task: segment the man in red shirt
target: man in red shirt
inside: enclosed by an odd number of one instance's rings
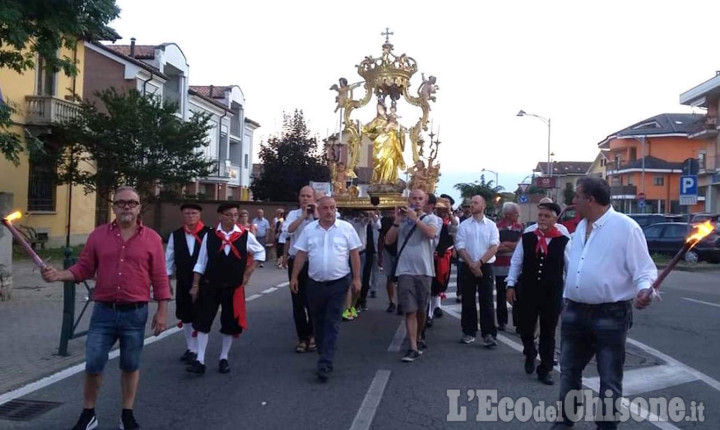
[[[505,330],[508,322],[508,313],[506,297],[506,279],[509,272],[510,264],[512,255],[523,234],[524,225],[518,221],[519,217],[519,206],[513,202],[505,202],[502,207],[502,217],[496,224],[499,231],[500,244],[497,251],[495,264],[496,298],[497,302],[496,311],[498,326],[498,330]],[[513,309],[513,325],[517,326],[517,310]]]
[[[140,355],[143,347],[151,287],[159,307],[151,322],[156,336],[166,329],[167,302],[171,297],[161,237],[156,232],[142,225],[138,217],[141,209],[138,193],[130,187],[122,187],[115,191],[113,202],[114,222],[97,227],[90,235],[76,264],[66,270],[59,271],[52,267],[43,270],[42,276],[46,282],[63,281],[79,282],[95,277],[96,281],[92,299],[95,303],[86,341],[86,366],[83,395],[83,411],[73,430],[87,430],[97,428],[98,422],[94,411],[101,384],[103,370],[108,360],[108,353],[116,341],[120,340],[120,360],[123,406],[120,429],[129,430],[140,429],[132,411],[139,380]]]

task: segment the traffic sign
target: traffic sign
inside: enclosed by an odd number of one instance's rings
[[[519,196],[519,203],[524,204],[530,203],[529,202],[529,197],[527,194],[523,194]]]
[[[697,204],[697,175],[681,175],[680,178],[680,205],[693,205]]]
[[[646,203],[644,199],[640,200],[637,203],[638,208],[643,209],[645,207]]]
[[[526,183],[519,183],[518,185],[521,193],[525,193],[529,187],[530,184]]]

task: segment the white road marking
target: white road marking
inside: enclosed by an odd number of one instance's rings
[[[662,389],[698,380],[697,377],[680,366],[669,364],[645,367],[624,372],[623,381],[623,395],[628,396]],[[599,393],[600,380],[598,376],[597,377],[584,378],[584,384]]]
[[[399,352],[406,336],[406,328],[405,324],[404,319],[400,323],[390,344],[388,348],[388,352]]]
[[[392,371],[384,369],[379,369],[376,373],[357,413],[351,425],[350,430],[366,430],[370,428],[373,419],[382,398],[386,386]]]
[[[261,292],[263,294],[268,294],[273,292],[277,290],[279,288],[273,287],[271,287]]]
[[[281,283],[275,286],[278,288],[280,288],[284,287],[289,286],[289,282],[286,281],[286,282]]]
[[[688,301],[696,303],[703,304],[720,308],[720,304],[713,303],[709,302],[702,301],[690,298],[683,297],[682,299]]]
[[[260,294],[254,294],[246,298],[246,302],[249,302],[261,297],[263,296]]]

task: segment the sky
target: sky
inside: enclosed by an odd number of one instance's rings
[[[713,17],[720,16],[720,1],[524,1],[491,2],[377,1],[297,1],[171,0],[117,0],[122,16],[111,24],[127,43],[134,36],[139,44],[177,43],[188,58],[191,85],[240,85],[245,96],[247,116],[261,124],[255,135],[256,153],[260,142],[279,132],[284,112],[302,109],[310,129],[321,137],[338,128],[334,96],[328,88],[342,76],[352,83],[361,80],[354,66],[367,56],[379,57],[384,37],[379,34],[389,27],[395,55],[404,53],[418,61],[419,72],[411,80],[413,94],[421,82],[420,72],[437,77],[437,102],[432,105],[431,117],[434,130],[441,129],[438,159],[443,167],[438,192],[453,192],[453,184],[478,180],[484,168],[498,173],[499,184],[513,191],[540,161],[547,161],[547,125],[535,117],[516,117],[520,109],[552,120],[550,147],[556,161],[593,161],[598,152],[597,144],[608,135],[656,114],[672,112],[704,112],[678,104],[679,94],[713,77],[720,68],[720,49]],[[420,112],[402,105],[400,123],[410,128]],[[356,118],[366,121],[373,116],[375,106],[371,101]],[[485,180],[495,180],[495,174],[486,172]]]

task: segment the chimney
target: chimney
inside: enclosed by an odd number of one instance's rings
[[[210,85],[209,92],[209,97],[212,98],[213,96],[214,85]]]
[[[134,37],[130,39],[131,43],[130,44],[130,56],[131,58],[135,58],[135,46],[136,40]]]

